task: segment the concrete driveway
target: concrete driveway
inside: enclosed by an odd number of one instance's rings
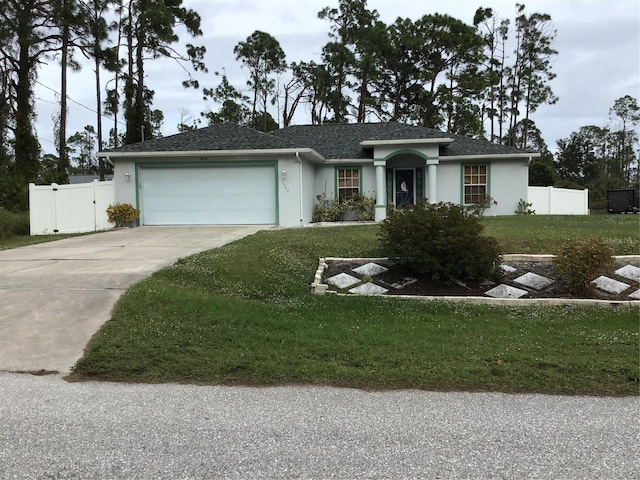
[[[0,251],[0,370],[17,371],[57,371],[65,375],[81,356],[89,339],[109,317],[116,301],[127,288],[163,267],[174,263],[177,259],[220,246],[269,227],[265,226],[194,226],[190,227],[144,227],[111,231],[8,250]]]

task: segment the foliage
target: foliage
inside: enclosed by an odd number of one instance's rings
[[[139,218],[140,211],[132,206],[131,204],[125,203],[117,203],[115,204],[110,204],[106,211],[109,223],[114,223],[117,228],[122,228],[127,224]]]
[[[124,106],[126,125],[125,143],[130,144],[146,139],[154,138],[154,122],[158,125],[159,115],[151,108],[154,91],[148,88],[146,82],[145,63],[148,59],[171,58],[180,63],[190,62],[194,72],[207,70],[203,61],[206,51],[204,47],[187,44],[185,53],[179,53],[173,45],[180,40],[175,30],[179,24],[193,37],[202,36],[201,19],[196,11],[182,7],[182,0],[175,0],[171,2],[149,2],[145,0],[131,0],[126,7],[121,5],[121,29],[125,33],[127,57],[127,69],[124,73]],[[198,88],[200,84],[189,75],[189,79],[183,82],[183,86]]]
[[[555,181],[555,173],[552,164],[545,163],[541,161],[534,161],[529,166],[529,186],[553,186]]]
[[[251,117],[255,119],[259,111],[257,106],[261,106],[261,114],[267,114],[267,104],[269,95],[273,95],[276,90],[275,81],[268,76],[284,72],[286,67],[285,54],[277,40],[267,32],[255,31],[244,42],[240,42],[233,48],[236,59],[249,69],[249,77],[246,84],[253,90]]]
[[[227,122],[245,125],[251,114],[251,112],[247,106],[249,98],[229,83],[227,76],[223,74],[219,85],[215,89],[203,88],[203,95],[204,99],[210,99],[222,106],[216,113],[210,109],[200,113],[207,120],[209,125],[223,123]],[[216,76],[219,73],[215,72]]]
[[[578,295],[592,289],[591,281],[604,271],[613,265],[613,252],[610,246],[597,237],[592,237],[582,241],[567,242],[560,247],[554,262],[554,268],[566,281],[571,292]]]
[[[557,140],[558,149],[555,158],[555,168],[559,178],[555,186],[570,183],[590,190],[590,204],[600,205],[606,202],[608,189],[638,189],[640,180],[638,171],[639,167],[638,147],[640,146],[640,138],[635,128],[640,121],[640,109],[635,98],[628,95],[616,100],[610,111],[610,123],[604,126],[586,125],[571,133],[569,137]]]
[[[384,255],[411,267],[418,273],[449,283],[469,279],[495,278],[499,276],[500,252],[496,239],[482,235],[483,227],[478,216],[455,204],[441,202],[434,205],[423,199],[411,209],[399,209],[395,211],[383,221],[380,231],[380,238]]]
[[[515,213],[518,215],[534,215],[536,211],[530,208],[534,205],[533,204],[528,202],[525,200],[521,198],[518,203],[517,210],[516,208]]]
[[[373,221],[375,218],[375,197],[358,194],[353,195],[350,199],[342,200],[336,198],[328,200],[325,193],[317,196],[318,203],[314,205],[312,217],[312,222],[332,222],[341,221],[346,213],[350,212],[354,213],[359,221]]]
[[[0,207],[0,239],[6,239],[13,236],[24,235],[29,235],[30,231],[29,213],[27,212],[16,213],[8,211]]]
[[[498,205],[498,202],[489,195],[485,194],[480,196],[473,199],[470,204],[469,204],[464,207],[472,216],[478,216],[480,217],[484,215],[485,211],[493,205]]]

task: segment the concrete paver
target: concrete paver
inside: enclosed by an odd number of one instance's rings
[[[0,251],[0,370],[19,371],[31,371],[46,370],[67,373],[81,356],[90,338],[109,317],[114,304],[126,289],[162,267],[173,264],[178,259],[209,249],[218,247],[268,227],[264,226],[191,226],[187,227],[145,227],[109,231],[14,249]]]

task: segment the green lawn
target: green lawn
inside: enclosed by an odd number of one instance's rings
[[[118,303],[111,319],[95,337],[70,378],[155,382],[188,382],[214,384],[270,385],[277,384],[318,384],[380,389],[400,388],[576,394],[638,395],[638,308],[549,307],[503,308],[452,303],[365,297],[312,296],[308,291],[319,256],[379,256],[376,225],[329,228],[312,228],[261,232],[226,246],[184,259],[131,288]],[[499,237],[504,252],[550,253],[561,239],[578,239],[586,233],[606,232],[617,254],[638,253],[638,219],[630,216],[558,217],[530,217],[485,218],[486,229]]]
[[[68,238],[74,236],[78,236],[78,234],[53,234],[51,235],[44,235],[30,236],[16,235],[5,238],[0,238],[0,250],[4,250],[42,243]]]

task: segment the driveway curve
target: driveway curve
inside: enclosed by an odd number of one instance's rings
[[[67,374],[81,356],[86,345],[92,336],[110,316],[114,304],[127,288],[163,267],[170,265],[180,258],[220,246],[270,227],[253,225],[249,226],[225,226],[149,227],[115,230],[8,250],[0,251],[0,370],[30,372],[44,370]]]

